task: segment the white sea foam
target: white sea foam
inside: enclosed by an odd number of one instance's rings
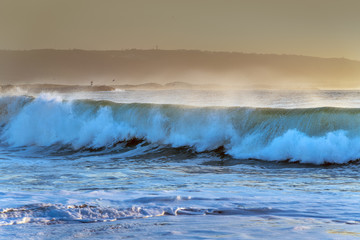
[[[228,151],[229,154],[237,158],[253,158],[265,160],[276,161],[283,160],[298,161],[302,163],[322,164],[326,162],[339,164],[346,163],[352,160],[357,160],[360,156],[360,137],[352,138],[348,137],[346,132],[342,131],[336,131],[327,133],[325,136],[311,137],[294,129],[290,129],[284,134],[274,139],[268,144],[264,146],[256,146],[256,139],[252,138],[244,144],[242,144],[235,146]],[[255,146],[257,151],[249,151],[248,146]]]
[[[120,141],[126,141],[134,138],[143,139],[150,143],[170,145],[174,147],[190,147],[199,152],[224,147],[225,152],[236,158],[245,159],[252,158],[275,161],[286,160],[317,164],[330,163],[345,163],[360,158],[360,137],[359,133],[360,119],[360,111],[356,109],[319,108],[315,109],[272,109],[228,108],[196,108],[183,106],[140,104],[117,104],[109,102],[79,101],[64,101],[59,97],[47,94],[43,94],[34,99],[21,97],[10,99],[1,97],[2,115],[7,117],[1,135],[1,141],[12,146],[50,146],[55,144],[70,145],[75,149],[84,147],[89,148],[110,147]]]
[[[125,90],[123,89],[115,88],[116,89],[112,91],[116,92],[125,92]]]

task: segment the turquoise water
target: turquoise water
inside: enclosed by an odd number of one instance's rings
[[[321,91],[317,92],[299,92],[235,91],[230,93],[209,91],[127,91],[68,94],[43,94],[36,96],[3,95],[1,99],[0,190],[0,239],[74,239],[132,238],[137,239],[205,239],[209,238],[232,239],[271,239],[277,237],[283,239],[352,239],[360,237],[360,196],[358,134],[358,92]]]

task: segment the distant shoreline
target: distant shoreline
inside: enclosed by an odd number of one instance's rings
[[[130,85],[132,84],[116,85],[75,85],[53,84],[14,84],[0,85],[0,91],[5,92],[17,90],[16,89],[33,93],[48,92],[88,92],[105,91],[128,90],[163,90],[186,89],[195,89],[199,90],[201,89],[205,90],[218,89],[225,89],[225,86],[215,85],[197,85],[181,82],[173,82],[164,84],[150,83],[138,84]]]
[[[360,70],[360,62],[341,58],[324,58],[292,55],[258,54],[230,52],[217,52],[190,50],[137,50],[137,49],[117,51],[59,50],[45,49],[41,50],[25,50],[21,51],[7,50],[0,50],[0,84],[5,85],[47,84],[62,85],[74,85],[91,92],[95,89],[89,87],[93,81],[93,87],[107,89],[112,86],[131,89],[156,89],[179,88],[197,88],[197,84],[203,88],[207,86],[228,86],[243,89],[345,89],[359,88]],[[173,86],[166,86],[170,82],[180,83]],[[51,89],[55,88],[60,89],[51,85]]]
[[[14,93],[23,91],[32,94],[37,94],[43,92],[75,93],[76,92],[96,92],[103,91],[132,90],[229,90],[258,91],[359,91],[359,88],[349,89],[317,89],[313,88],[303,89],[262,89],[240,88],[228,86],[214,85],[210,85],[192,84],[181,82],[173,82],[164,84],[150,83],[139,84],[109,85],[75,85],[53,84],[18,84],[14,85],[10,84],[4,85],[0,85],[0,93],[9,93],[14,92]]]

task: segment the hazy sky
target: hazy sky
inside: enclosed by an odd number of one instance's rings
[[[360,0],[193,0],[54,0],[0,0],[0,49],[34,49],[45,48],[68,49],[74,48],[87,49],[118,49],[135,48],[146,49],[153,48],[157,45],[162,49],[198,49],[205,50],[295,54],[328,57],[343,57],[360,60]]]

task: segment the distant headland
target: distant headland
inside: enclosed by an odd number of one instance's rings
[[[0,92],[11,92],[24,91],[28,93],[35,93],[33,94],[44,92],[58,92],[62,93],[81,92],[111,91],[124,90],[168,90],[181,89],[185,90],[189,89],[198,90],[202,90],[227,89],[221,85],[217,85],[193,84],[182,82],[172,82],[164,84],[153,83],[135,84],[113,85],[95,85],[91,86],[83,85],[75,85],[53,84],[43,84],[39,83],[31,84],[12,84],[0,85]]]
[[[112,51],[62,50],[43,49],[18,51],[10,50],[0,50],[0,83],[3,89],[8,85],[18,85],[29,86],[36,83],[38,87],[62,90],[69,90],[65,85],[72,85],[72,89],[80,88],[89,91],[108,90],[118,87],[131,89],[171,88],[171,83],[175,83],[173,87],[189,87],[193,85],[212,86],[221,86],[233,88],[274,89],[351,89],[360,87],[360,62],[341,58],[325,58],[291,55],[261,54],[230,52],[217,52],[190,50],[140,50],[136,49]]]

